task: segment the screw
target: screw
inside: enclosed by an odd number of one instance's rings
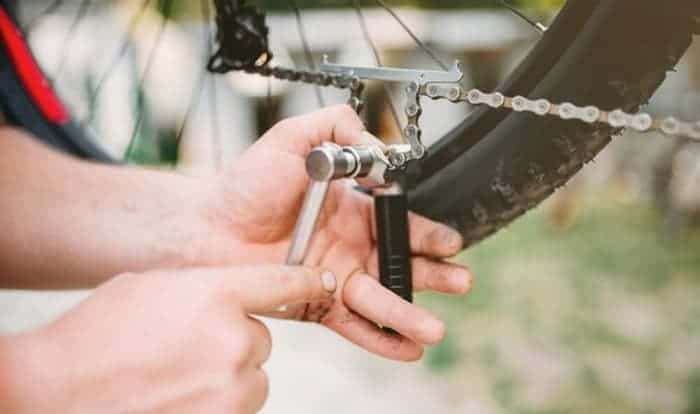
[[[407,105],[406,110],[406,114],[410,117],[416,116],[418,114],[419,110],[418,106],[414,103],[410,103],[412,104]]]

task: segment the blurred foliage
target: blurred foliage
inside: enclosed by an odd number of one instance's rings
[[[457,259],[469,264],[476,278],[473,290],[466,299],[431,295],[420,296],[419,300],[438,312],[447,322],[449,335],[446,341],[429,351],[426,361],[435,371],[448,376],[456,394],[478,390],[467,398],[487,406],[497,406],[504,412],[525,413],[588,412],[605,413],[674,412],[700,414],[700,300],[700,234],[694,233],[682,240],[670,241],[661,237],[662,219],[640,200],[622,200],[615,194],[597,192],[583,197],[580,217],[574,227],[566,231],[555,228],[549,222],[546,204]]]

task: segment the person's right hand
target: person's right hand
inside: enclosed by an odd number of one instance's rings
[[[267,396],[267,377],[261,366],[268,358],[271,348],[270,334],[264,324],[248,315],[269,312],[286,305],[332,299],[337,282],[331,273],[308,269],[279,266],[202,269],[147,273],[120,276],[98,288],[91,296],[60,319],[40,331],[15,338],[10,354],[16,376],[10,376],[18,391],[12,412],[151,413],[185,412],[190,413],[253,413],[261,408]]]

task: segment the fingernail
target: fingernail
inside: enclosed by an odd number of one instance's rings
[[[423,331],[425,334],[426,343],[431,344],[436,344],[440,342],[444,337],[445,333],[445,328],[444,323],[439,320],[432,318],[428,318],[423,321],[422,325]]]
[[[324,289],[329,292],[331,293],[335,292],[335,291],[337,287],[337,281],[335,275],[331,272],[327,271],[322,273],[321,278],[322,284]]]
[[[459,251],[463,246],[463,239],[460,233],[454,230],[450,229],[446,231],[445,237],[445,241],[447,245],[451,250],[455,251]]]
[[[455,288],[457,292],[462,293],[466,293],[470,288],[472,283],[472,279],[470,275],[461,272],[458,274],[453,275],[451,279],[453,287]]]

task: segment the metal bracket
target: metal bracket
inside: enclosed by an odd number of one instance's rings
[[[384,67],[369,67],[342,65],[329,63],[328,57],[324,54],[320,68],[321,72],[331,75],[367,80],[408,83],[405,89],[407,99],[406,106],[404,110],[408,120],[408,125],[403,129],[402,134],[406,145],[397,145],[390,149],[388,156],[393,166],[399,168],[404,166],[408,161],[422,159],[427,151],[421,141],[421,131],[419,125],[419,120],[422,110],[420,103],[420,96],[425,95],[425,84],[458,85],[464,76],[459,61],[455,61],[451,69],[446,71],[436,70],[426,70]],[[456,90],[462,90],[457,85]]]
[[[416,82],[420,84],[429,83],[456,83],[461,81],[464,75],[459,61],[455,61],[449,71],[435,70],[425,70],[385,67],[370,67],[343,65],[329,63],[327,55],[324,55],[319,69],[323,72],[358,78],[368,80],[374,80],[390,82]]]

